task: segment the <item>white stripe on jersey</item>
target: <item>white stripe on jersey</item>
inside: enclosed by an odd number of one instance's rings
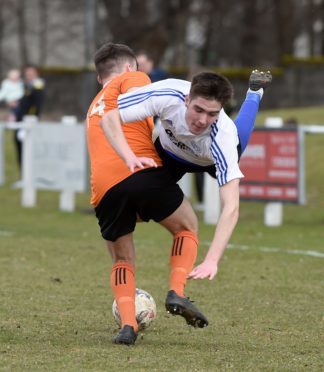
[[[187,162],[201,166],[216,165],[216,175],[219,185],[223,185],[233,179],[243,177],[238,165],[238,159],[237,146],[239,142],[237,130],[236,126],[223,110],[221,110],[218,121],[199,135],[192,134],[189,130],[185,119],[186,107],[184,102],[185,96],[189,94],[190,86],[190,82],[176,79],[166,79],[143,87],[133,92],[120,95],[118,99],[118,106],[122,120],[124,123],[142,120],[149,116],[159,116],[162,126],[159,137],[162,146],[166,151]]]

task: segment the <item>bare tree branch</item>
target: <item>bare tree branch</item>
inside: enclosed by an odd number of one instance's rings
[[[39,65],[43,66],[46,64],[47,54],[47,39],[48,35],[47,30],[48,32],[47,25],[48,20],[47,11],[47,0],[39,0],[39,17],[40,21],[39,36]]]
[[[20,0],[17,5],[18,30],[19,50],[20,50],[21,60],[22,64],[25,65],[29,63],[29,59],[27,46],[26,33],[25,10],[26,9],[25,4],[25,0]]]

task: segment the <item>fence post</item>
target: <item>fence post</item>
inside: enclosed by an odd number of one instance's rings
[[[61,191],[59,199],[59,209],[62,211],[69,212],[73,212],[75,209],[75,192],[67,189]],[[61,120],[61,123],[65,125],[77,125],[77,118],[74,116],[63,116]]]
[[[33,180],[33,168],[32,164],[33,144],[33,140],[32,129],[34,125],[38,123],[38,118],[35,116],[29,115],[31,116],[25,116],[23,120],[25,124],[26,128],[18,129],[21,131],[20,136],[22,143],[22,185],[21,202],[22,206],[27,207],[34,207],[36,204],[36,191]]]
[[[283,221],[283,203],[281,202],[269,202],[265,204],[264,213],[264,223],[266,226],[270,226],[272,227],[277,226],[281,226]],[[281,128],[283,125],[283,119],[280,117],[268,117],[265,121],[265,127],[270,128]]]
[[[219,192],[219,187],[216,179],[215,179],[208,174],[206,172],[204,175],[204,222],[207,224],[217,224],[220,214],[221,210],[221,206]]]

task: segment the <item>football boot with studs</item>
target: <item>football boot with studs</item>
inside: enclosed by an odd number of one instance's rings
[[[166,310],[173,315],[180,315],[186,320],[187,324],[196,328],[203,328],[208,326],[208,320],[188,298],[179,296],[174,290],[170,290],[167,295],[165,303]]]

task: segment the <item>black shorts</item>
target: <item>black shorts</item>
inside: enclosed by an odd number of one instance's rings
[[[205,166],[201,166],[189,163],[179,161],[169,155],[165,151],[162,146],[158,137],[154,143],[156,149],[159,155],[163,162],[163,166],[167,168],[168,171],[171,175],[174,181],[177,182],[182,178],[184,174],[189,173],[195,173],[206,172],[216,179],[216,170],[215,165]]]
[[[169,173],[162,167],[157,168],[149,168],[135,173],[130,176],[107,191],[103,198],[95,209],[102,236],[105,240],[114,241],[120,237],[134,231],[136,225],[137,215],[144,221],[148,221],[151,219],[157,222],[161,221],[170,215],[181,205],[184,196],[182,191],[179,186],[175,183]]]

